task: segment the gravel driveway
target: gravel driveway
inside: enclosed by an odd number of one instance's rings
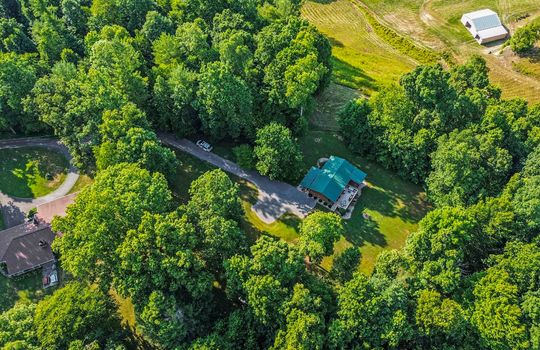
[[[76,168],[71,163],[71,156],[66,147],[57,140],[50,138],[42,138],[36,137],[34,138],[6,139],[0,140],[0,149],[28,147],[42,147],[59,152],[65,156],[70,162],[70,166],[65,180],[58,189],[42,197],[33,199],[12,197],[0,192],[0,201],[1,209],[4,219],[5,229],[19,224],[23,222],[26,215],[31,209],[36,207],[41,204],[51,201],[64,196],[69,192],[76,182],[79,176]]]
[[[241,168],[236,164],[213,153],[204,151],[192,142],[186,139],[179,139],[172,135],[168,134],[159,134],[161,141],[165,144],[183,151],[250,182],[256,186],[259,190],[257,203],[251,208],[264,223],[271,224],[285,213],[289,212],[303,219],[315,206],[316,202],[298,189],[284,182],[273,181],[266,177],[261,175],[255,171],[248,171]]]

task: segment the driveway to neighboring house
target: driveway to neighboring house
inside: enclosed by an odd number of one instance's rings
[[[76,182],[79,176],[77,170],[71,163],[71,156],[67,148],[57,140],[51,138],[33,137],[31,138],[7,139],[0,140],[0,149],[30,147],[42,147],[59,152],[67,158],[70,164],[66,178],[59,188],[45,196],[33,199],[31,198],[21,198],[9,196],[0,191],[0,201],[1,209],[4,219],[5,229],[19,224],[23,222],[26,215],[31,209],[36,207],[41,204],[46,203],[64,196],[68,194]]]
[[[255,171],[248,171],[243,169],[236,164],[213,153],[204,151],[192,142],[186,139],[179,139],[172,135],[168,134],[159,134],[161,141],[165,144],[183,151],[250,182],[256,186],[259,190],[257,203],[251,208],[263,222],[270,224],[274,222],[285,213],[288,212],[303,218],[315,207],[316,201],[294,187],[284,182],[273,181],[266,177],[261,175]]]

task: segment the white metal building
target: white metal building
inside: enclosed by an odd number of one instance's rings
[[[476,12],[467,13],[462,16],[461,21],[473,36],[478,43],[482,44],[503,39],[508,36],[508,31],[502,24],[497,13],[489,9],[474,11]]]

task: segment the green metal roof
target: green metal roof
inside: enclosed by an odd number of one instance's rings
[[[333,156],[332,155],[320,170],[313,166],[302,181],[300,185],[304,187],[320,193],[332,201],[336,201],[344,189],[351,180],[359,184],[363,182],[366,176],[366,174],[344,159]]]

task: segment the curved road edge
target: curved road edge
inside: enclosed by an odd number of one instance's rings
[[[59,152],[65,156],[68,160],[70,165],[66,178],[59,188],[52,192],[44,196],[35,199],[27,198],[19,198],[10,196],[0,192],[0,202],[5,228],[14,226],[23,222],[26,215],[31,209],[36,207],[41,204],[51,201],[64,196],[68,194],[75,184],[79,177],[78,171],[71,163],[72,158],[67,148],[57,139],[45,137],[31,137],[27,138],[7,139],[0,140],[0,149],[31,147],[41,147]]]

